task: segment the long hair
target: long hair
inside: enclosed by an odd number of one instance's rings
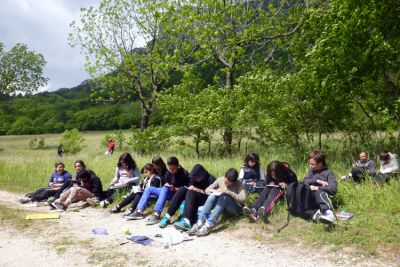
[[[260,162],[259,155],[257,153],[251,152],[253,153],[250,153],[245,157],[244,162],[244,166],[249,167],[250,167],[248,163],[250,161],[254,161],[256,163],[254,167],[258,167],[260,166]]]
[[[117,165],[120,169],[122,166],[121,161],[124,161],[127,166],[127,169],[130,170],[134,170],[137,166],[135,162],[130,154],[131,153],[125,152],[119,158],[119,160]]]
[[[157,173],[157,175],[162,176],[164,175],[167,169],[165,162],[163,160],[160,156],[157,156],[152,159],[152,165],[153,163],[155,173]]]
[[[267,179],[270,180],[274,180],[278,182],[278,183],[283,181],[287,173],[287,169],[288,169],[287,163],[282,162],[278,161],[272,161],[268,164],[267,169]],[[272,172],[276,173],[275,174],[275,179],[272,178]],[[269,182],[268,180],[267,183]]]

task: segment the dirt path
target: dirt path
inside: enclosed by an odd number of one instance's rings
[[[300,245],[287,245],[262,243],[254,240],[237,238],[235,234],[230,231],[222,231],[203,238],[194,237],[193,240],[165,248],[160,238],[153,237],[166,231],[173,231],[172,225],[166,229],[160,229],[157,225],[147,226],[144,221],[125,221],[120,214],[109,214],[107,210],[91,208],[87,208],[77,212],[69,211],[62,213],[59,220],[36,221],[33,227],[25,232],[19,232],[9,227],[0,229],[0,266],[126,266],[267,266],[333,266],[350,264],[354,266],[395,266],[395,264],[382,263],[375,259],[363,259],[351,257],[342,253],[336,255],[327,249],[306,253]],[[0,203],[9,205],[10,207],[26,209],[32,212],[49,212],[48,207],[30,207],[20,204],[16,200],[16,195],[5,191],[0,191]],[[127,239],[123,232],[126,227],[130,229],[133,235],[145,235],[156,240],[148,246],[144,246],[133,243],[128,243],[121,245]],[[96,227],[103,227],[108,229],[109,235],[92,235],[91,230]]]

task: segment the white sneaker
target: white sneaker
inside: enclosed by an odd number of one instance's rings
[[[104,201],[100,201],[100,207],[106,208],[110,203],[108,200],[102,200]]]
[[[324,223],[330,224],[335,222],[336,220],[336,219],[335,215],[334,215],[332,210],[326,210],[324,214],[320,216],[319,220]]]

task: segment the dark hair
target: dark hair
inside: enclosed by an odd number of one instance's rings
[[[284,162],[276,161],[276,160],[270,162],[267,167],[267,179],[271,180],[275,180],[278,182],[282,182],[284,179],[286,172],[286,171],[288,168],[288,164]],[[272,171],[276,172],[275,173],[275,179],[272,178]]]
[[[237,170],[233,168],[230,168],[225,174],[225,176],[229,181],[233,183],[237,181],[238,179],[238,175],[239,175]]]
[[[63,165],[61,166],[65,167],[65,164],[62,162],[56,162],[55,164],[55,168],[56,168],[60,165]]]
[[[179,166],[179,162],[177,158],[174,156],[170,156],[172,157],[169,157],[167,161],[167,165],[170,165]]]
[[[382,161],[386,161],[390,160],[390,156],[388,152],[389,151],[384,151],[379,154],[379,159]]]
[[[313,159],[317,162],[315,163],[323,163],[324,166],[326,166],[326,160],[325,153],[321,150],[315,150],[309,154],[308,159],[309,161],[309,159]]]
[[[87,180],[91,177],[91,173],[89,171],[85,170],[83,170],[79,171],[76,175],[76,178],[79,179],[83,180]]]
[[[257,153],[251,152],[253,153],[249,153],[245,158],[244,162],[244,166],[249,167],[249,166],[248,162],[250,161],[254,161],[256,163],[255,167],[259,166],[260,165],[260,161],[259,156]]]
[[[74,164],[74,168],[76,164],[78,163],[84,168],[82,169],[86,169],[86,167],[85,163],[81,160],[77,160]]]
[[[143,167],[142,166],[141,173],[144,173],[144,170],[148,170],[152,172],[153,174],[155,170],[155,169],[154,165],[150,163],[146,163]]]
[[[121,161],[124,161],[127,166],[128,170],[134,170],[137,166],[135,162],[130,154],[131,153],[125,152],[119,158],[118,164],[117,165],[119,168],[122,167]]]
[[[163,175],[166,171],[167,170],[166,165],[162,158],[159,156],[157,156],[152,159],[152,163],[154,167],[155,171],[158,175]]]

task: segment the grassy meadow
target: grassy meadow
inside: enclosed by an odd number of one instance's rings
[[[354,218],[347,222],[340,222],[335,228],[329,228],[324,225],[305,221],[297,218],[292,219],[288,227],[278,234],[276,230],[286,222],[286,207],[282,203],[274,210],[267,224],[261,223],[251,227],[244,218],[227,222],[231,231],[245,226],[253,231],[249,238],[271,242],[303,242],[311,246],[330,245],[333,250],[351,246],[357,254],[382,254],[393,256],[400,255],[400,182],[396,180],[377,188],[373,188],[370,181],[360,184],[353,184],[349,182],[339,182],[339,191],[334,201],[337,211],[344,210],[355,214]],[[56,134],[46,135],[14,136],[0,136],[0,189],[20,193],[26,193],[41,187],[45,187],[57,160],[57,148],[61,135]],[[95,171],[102,180],[105,189],[113,177],[116,164],[121,151],[116,150],[111,157],[104,155],[105,148],[102,144],[105,135],[111,132],[90,132],[82,134],[85,139],[82,151],[75,155],[66,155],[61,159],[66,165],[66,170],[73,172],[73,163],[79,159],[83,160],[89,168]],[[197,159],[192,151],[178,146],[171,145],[168,150],[158,153],[166,160],[167,156],[176,155],[182,166],[190,171],[191,167],[196,163],[200,163],[215,176],[221,176],[230,167],[240,168],[245,154],[231,158],[203,158]],[[305,161],[306,155],[295,155],[291,153],[286,153],[284,148],[253,149],[259,152],[264,169],[268,162],[275,159],[289,162],[293,169],[301,180],[307,170],[307,166]],[[328,153],[328,163],[338,178],[349,171],[348,163],[343,161],[330,162]],[[45,137],[45,149],[29,150],[29,143],[31,139]],[[129,150],[139,167],[150,161],[154,155],[141,156]],[[256,197],[250,196],[248,202]]]

